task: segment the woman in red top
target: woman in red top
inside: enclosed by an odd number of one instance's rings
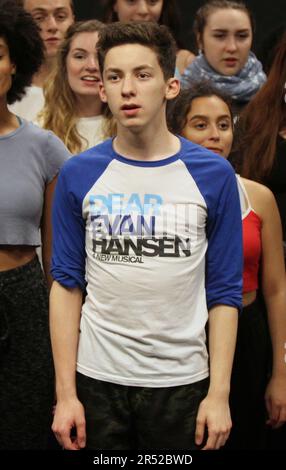
[[[243,288],[243,310],[240,316],[236,352],[232,377],[232,386],[230,402],[232,411],[233,429],[225,447],[232,449],[252,449],[263,448],[265,444],[265,433],[266,405],[268,416],[267,423],[275,428],[281,426],[286,420],[286,365],[285,360],[286,322],[286,292],[281,223],[275,198],[269,189],[260,184],[238,176],[237,180],[241,203],[243,227],[244,261]],[[172,131],[227,158],[231,150],[233,139],[233,121],[229,99],[207,84],[201,84],[182,92],[169,110],[169,124]],[[258,295],[258,286],[260,282],[266,307],[273,352],[272,374],[269,381],[268,371],[271,365],[271,355],[269,345],[267,324],[264,306]]]

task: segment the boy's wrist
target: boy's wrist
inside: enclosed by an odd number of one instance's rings
[[[213,398],[219,399],[228,400],[230,391],[230,387],[228,386],[223,386],[219,385],[215,386],[214,385],[210,385],[207,395],[212,397]]]

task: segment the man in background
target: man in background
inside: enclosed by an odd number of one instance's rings
[[[68,28],[74,21],[74,9],[72,0],[17,0],[32,16],[40,29],[40,34],[45,46],[45,60],[39,71],[33,78],[32,85],[26,89],[26,94],[21,101],[15,103],[10,109],[19,116],[31,121],[35,121],[37,115],[44,105],[43,89],[44,83],[55,65],[56,55],[62,40]]]

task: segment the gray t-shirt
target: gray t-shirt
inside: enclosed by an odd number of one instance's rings
[[[39,229],[43,210],[45,188],[58,173],[65,160],[71,155],[62,142],[52,132],[46,131],[27,121],[23,120],[20,127],[11,133],[0,137],[0,245],[22,245],[37,246],[41,245]]]

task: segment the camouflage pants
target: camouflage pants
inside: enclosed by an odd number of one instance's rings
[[[124,386],[96,380],[77,373],[77,381],[78,395],[85,409],[87,432],[87,449],[106,449],[117,450],[140,449],[196,449],[194,438],[197,412],[200,403],[207,393],[208,385],[208,378],[192,384],[175,387],[163,388],[153,388]]]

